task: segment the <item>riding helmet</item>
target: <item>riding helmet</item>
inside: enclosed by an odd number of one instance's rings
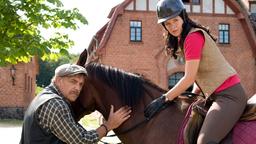
[[[157,4],[157,8],[158,24],[159,24],[164,22],[179,15],[181,12],[181,11],[185,9],[184,5],[181,0],[159,0]]]

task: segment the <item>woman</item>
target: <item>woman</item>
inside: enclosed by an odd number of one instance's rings
[[[148,109],[155,107],[161,103],[173,100],[183,92],[191,85],[195,82],[199,88],[194,87],[193,92],[198,93],[201,91],[209,101],[210,98],[213,102],[206,116],[197,140],[197,144],[211,144],[220,143],[223,138],[228,134],[241,115],[246,105],[247,97],[240,83],[240,80],[236,72],[225,59],[218,48],[215,42],[216,41],[206,28],[194,22],[188,17],[183,4],[180,0],[160,0],[157,5],[158,23],[162,25],[168,32],[168,36],[166,39],[167,44],[166,46],[168,51],[176,58],[179,54],[185,58],[185,75],[174,87],[161,97],[155,100],[149,105]]]

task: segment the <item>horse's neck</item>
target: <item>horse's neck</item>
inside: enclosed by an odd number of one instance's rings
[[[185,116],[185,109],[183,112],[180,108],[182,103],[184,106],[184,100],[179,100],[160,112],[149,121],[143,125],[142,125],[128,133],[124,135],[120,135],[119,138],[125,143],[134,143],[149,144],[162,143],[171,144],[175,143],[176,140],[178,136],[179,130],[181,128],[184,116]],[[143,112],[146,106],[156,98],[160,96],[163,92],[157,89],[150,87],[145,87],[145,94],[142,99],[133,110],[133,114],[132,116],[125,124],[115,131],[117,134],[124,130],[125,130],[132,127],[138,123],[139,123],[145,119],[144,114]]]

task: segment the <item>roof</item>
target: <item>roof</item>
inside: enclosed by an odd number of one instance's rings
[[[103,28],[98,31],[96,35],[96,37],[98,41],[98,46],[96,52],[98,54],[100,54],[102,50],[106,45],[107,41],[108,41],[114,26],[118,16],[122,14],[123,14],[124,11],[127,5],[128,5],[134,0],[125,0],[122,3],[112,8],[108,16],[109,19],[110,17],[110,21],[107,24],[103,26]],[[249,18],[248,14],[236,1],[232,0],[224,0],[224,1],[234,12],[239,20],[242,24],[243,28],[248,35],[246,35],[251,47],[253,51],[254,56],[256,57],[256,38],[254,30]],[[93,40],[92,40],[89,46],[89,50],[91,46]]]

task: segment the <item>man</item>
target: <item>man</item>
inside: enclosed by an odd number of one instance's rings
[[[20,144],[59,144],[66,143],[71,144],[96,143],[112,129],[116,128],[129,118],[131,110],[127,107],[123,107],[118,110],[114,113],[114,108],[112,105],[110,110],[109,119],[105,123],[95,130],[87,131],[78,123],[74,121],[73,114],[71,108],[70,103],[76,100],[85,82],[85,78],[87,75],[86,69],[78,65],[70,64],[65,64],[58,67],[55,71],[55,75],[52,80],[52,82],[49,86],[45,88],[43,92],[36,97],[34,99],[29,106],[25,114],[24,119]]]

